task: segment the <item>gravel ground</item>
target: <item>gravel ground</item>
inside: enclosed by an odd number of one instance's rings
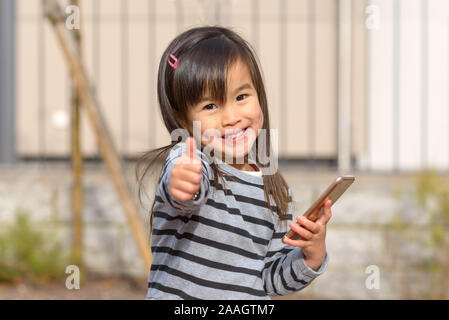
[[[93,278],[86,281],[80,285],[80,289],[74,289],[70,290],[65,287],[65,282],[58,283],[54,282],[46,284],[20,283],[18,284],[0,284],[0,300],[144,300],[147,291],[145,280],[139,281],[123,278]]]
[[[65,287],[65,283],[34,284],[30,283],[10,284],[0,284],[0,300],[141,300],[145,299],[147,289],[145,281],[138,281],[133,279],[119,278],[93,278],[81,285],[79,290],[74,289],[70,290]],[[281,297],[272,297],[276,300],[300,300],[319,299],[318,297],[314,297],[299,293]]]

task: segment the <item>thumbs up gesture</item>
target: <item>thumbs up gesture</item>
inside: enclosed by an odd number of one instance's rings
[[[169,191],[174,198],[180,201],[187,201],[191,199],[200,188],[200,185],[202,177],[202,162],[197,153],[195,140],[191,137],[188,137],[186,141],[186,152],[177,159],[171,173]]]

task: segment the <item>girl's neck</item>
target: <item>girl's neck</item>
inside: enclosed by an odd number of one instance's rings
[[[232,164],[230,165],[237,169],[243,171],[256,171],[254,167],[247,163],[243,163],[245,164]]]
[[[254,167],[248,163],[248,155],[244,155],[243,163],[235,163],[236,161],[235,157],[232,162],[233,163],[228,162],[229,165],[241,171],[256,171]],[[223,155],[221,161],[226,162],[224,158],[224,156]],[[238,161],[241,162],[242,162],[242,161]]]
[[[249,164],[248,159],[248,155],[245,155],[244,158],[243,163],[238,163],[240,164],[235,163],[237,159],[233,159],[233,162],[231,163],[225,161],[225,157],[223,156],[222,155],[221,161],[227,163],[231,166],[241,171],[260,171],[260,170],[257,166],[253,164]]]

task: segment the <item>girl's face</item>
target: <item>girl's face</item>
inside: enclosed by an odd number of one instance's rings
[[[203,97],[202,101],[189,109],[188,118],[190,125],[195,121],[200,121],[201,125],[201,142],[204,147],[210,144],[210,148],[214,150],[214,156],[221,155],[222,159],[240,159],[244,158],[248,153],[256,139],[260,129],[263,127],[263,114],[258,99],[258,95],[252,82],[248,67],[239,60],[229,69],[227,82],[228,94],[226,98],[226,102],[222,105],[212,99],[207,97]],[[224,136],[234,133],[238,136],[230,137]],[[244,163],[240,160],[239,163]]]

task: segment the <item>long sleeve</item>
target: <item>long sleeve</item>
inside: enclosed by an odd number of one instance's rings
[[[161,174],[158,183],[156,195],[161,198],[157,200],[168,203],[173,209],[187,213],[191,212],[206,202],[210,189],[210,179],[212,171],[207,156],[197,149],[197,152],[203,164],[202,177],[200,184],[200,193],[196,200],[180,201],[174,198],[169,191],[171,173],[176,161],[181,155],[185,153],[186,146],[185,142],[180,142],[174,146],[166,160],[161,171]]]
[[[156,194],[157,199],[153,208],[154,220],[151,242],[153,261],[148,284],[148,297],[152,299],[228,299],[245,300],[260,299],[269,300],[271,295],[284,295],[301,289],[307,285],[318,275],[323,272],[327,264],[327,260],[317,272],[306,266],[301,250],[281,243],[282,237],[288,229],[288,220],[280,221],[266,205],[263,177],[249,174],[225,163],[217,164],[223,172],[225,184],[214,185],[210,161],[204,161],[202,189],[198,199],[181,202],[174,200],[169,193],[169,177],[176,159],[185,149],[174,150],[168,158],[162,171]]]
[[[286,295],[303,289],[311,283],[313,279],[320,275],[326,270],[329,260],[327,251],[323,262],[317,271],[310,268],[305,262],[303,253],[301,248],[289,246],[282,242],[282,238],[289,229],[288,224],[291,220],[291,218],[287,220],[281,220],[276,217],[275,230],[266,255],[264,268],[262,274],[265,292],[269,295],[276,296]],[[291,209],[291,202],[289,206]]]

